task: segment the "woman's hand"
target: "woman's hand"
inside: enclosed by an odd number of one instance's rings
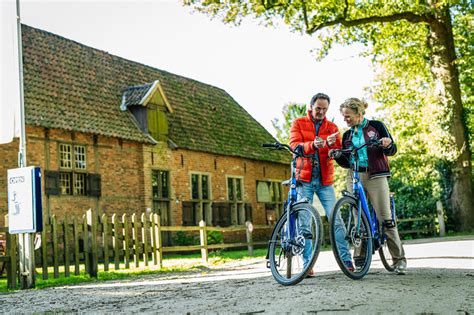
[[[327,142],[328,146],[332,146],[336,141],[336,137],[339,132],[337,132],[332,134],[327,137]]]
[[[381,139],[381,145],[383,148],[387,148],[391,145],[392,141],[390,138],[386,137],[382,138]]]

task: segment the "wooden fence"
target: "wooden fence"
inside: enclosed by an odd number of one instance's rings
[[[52,276],[57,279],[60,275],[60,268],[65,277],[69,277],[72,273],[79,276],[82,265],[91,276],[97,276],[99,262],[102,266],[104,271],[135,268],[142,266],[146,267],[151,265],[162,268],[163,253],[170,252],[201,251],[202,262],[207,263],[209,250],[215,249],[243,247],[248,249],[249,255],[253,255],[253,246],[263,246],[267,245],[267,240],[256,242],[252,239],[256,230],[267,230],[266,234],[269,239],[272,226],[266,225],[253,225],[250,221],[244,226],[235,226],[223,228],[206,226],[203,220],[199,226],[160,226],[160,219],[157,214],[141,215],[117,215],[96,217],[89,211],[80,220],[70,219],[66,216],[62,222],[58,222],[55,216],[51,217],[50,224],[46,224],[36,243],[35,257],[36,267],[41,270],[42,279],[48,279],[48,267],[52,267]],[[0,268],[6,268],[9,288],[16,288],[18,265],[17,236],[8,234],[8,227],[0,227],[0,239],[6,249],[4,253],[0,252]],[[162,246],[162,237],[164,232],[180,232],[199,233],[199,245],[177,246]],[[435,222],[433,217],[405,219],[398,220],[399,226],[408,223],[424,222],[421,228],[400,229],[400,235],[413,234],[436,235]],[[240,242],[215,244],[207,244],[207,234],[211,231],[217,231],[223,233],[245,234],[245,238],[241,236]],[[329,244],[329,232],[327,220],[323,220],[324,224],[324,233],[323,244]]]
[[[41,269],[42,279],[48,279],[48,267],[52,267],[53,277],[58,279],[61,269],[64,276],[69,277],[72,273],[79,276],[82,265],[91,276],[97,276],[99,262],[102,266],[104,271],[124,269],[153,266],[162,267],[163,252],[180,252],[201,250],[203,264],[208,261],[208,251],[214,249],[244,247],[248,249],[249,255],[253,255],[253,245],[266,245],[267,241],[253,242],[253,234],[255,230],[268,229],[270,234],[272,226],[264,225],[253,225],[248,221],[245,226],[221,227],[206,226],[203,220],[199,226],[160,226],[160,217],[156,214],[129,215],[125,214],[120,217],[116,215],[108,216],[104,214],[99,218],[95,218],[89,210],[80,220],[70,219],[66,216],[62,222],[58,222],[55,216],[51,216],[51,223],[44,226],[35,243],[35,260],[37,269]],[[16,247],[16,235],[7,234],[8,227],[0,227],[0,233],[6,235],[6,253],[0,253],[0,266],[4,265],[9,278],[8,287],[16,287],[16,281],[13,275],[17,273],[17,268],[18,255]],[[162,246],[162,235],[166,232],[179,232],[199,232],[199,245],[177,246]],[[235,243],[207,244],[207,235],[209,231],[217,231],[223,233],[245,233],[245,239]]]

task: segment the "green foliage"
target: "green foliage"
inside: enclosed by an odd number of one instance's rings
[[[179,246],[183,246],[198,245],[199,243],[199,238],[194,235],[191,234],[184,231],[179,231],[177,232],[176,232],[173,238],[173,241],[175,245]]]
[[[282,112],[284,119],[281,123],[279,119],[275,118],[271,121],[277,133],[277,139],[282,143],[289,143],[289,132],[291,125],[295,118],[306,116],[307,112],[307,106],[304,104],[293,103],[289,103],[284,106]]]
[[[399,153],[391,159],[392,178],[391,183],[403,215],[408,216],[427,214],[434,211],[436,200],[441,200],[446,204],[450,197],[456,175],[451,171],[463,150],[470,152],[473,146],[474,124],[474,30],[474,3],[468,0],[440,0],[426,1],[394,0],[354,1],[310,0],[306,1],[238,0],[229,2],[211,1],[190,1],[184,2],[200,11],[221,19],[226,23],[239,24],[244,17],[252,17],[269,26],[281,22],[289,26],[293,31],[314,34],[322,46],[318,51],[318,58],[324,58],[335,44],[348,45],[358,42],[364,45],[363,55],[371,56],[376,76],[375,82],[368,90],[371,100],[379,105],[378,115],[389,127],[398,145]],[[291,115],[285,115],[285,123],[274,122],[278,137],[282,141],[287,139]],[[336,189],[340,190],[345,187],[344,173],[336,172]],[[455,124],[464,126],[465,133],[455,133],[453,128]],[[458,224],[450,219],[448,227]],[[440,24],[445,32],[436,32]],[[454,56],[449,50],[454,46]]]
[[[223,235],[221,232],[217,231],[207,231],[207,242],[209,245],[214,244],[219,244],[223,243],[224,239]]]
[[[174,244],[178,246],[182,246],[199,245],[200,243],[199,235],[194,234],[183,231],[179,231],[175,233],[173,238]],[[209,245],[214,244],[219,244],[223,243],[224,238],[222,233],[218,231],[207,231],[207,242]]]

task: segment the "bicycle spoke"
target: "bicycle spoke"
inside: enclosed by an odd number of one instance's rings
[[[288,239],[287,232],[291,225],[286,223],[286,217],[282,218],[275,228],[276,230],[270,242],[270,267],[273,275],[278,282],[285,285],[291,285],[297,283],[303,279],[308,271],[313,266],[319,252],[321,237],[321,225],[319,217],[310,205],[305,204],[306,206],[296,210],[294,215],[291,218],[296,221],[292,224],[294,230],[292,232],[293,237]]]

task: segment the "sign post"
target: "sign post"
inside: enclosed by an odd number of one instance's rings
[[[39,167],[25,167],[21,168],[13,169],[8,170],[8,198],[9,234],[19,234],[19,247],[20,281],[22,289],[31,288],[35,286],[35,265],[34,254],[33,233],[42,231],[42,203],[41,180],[41,171]]]

